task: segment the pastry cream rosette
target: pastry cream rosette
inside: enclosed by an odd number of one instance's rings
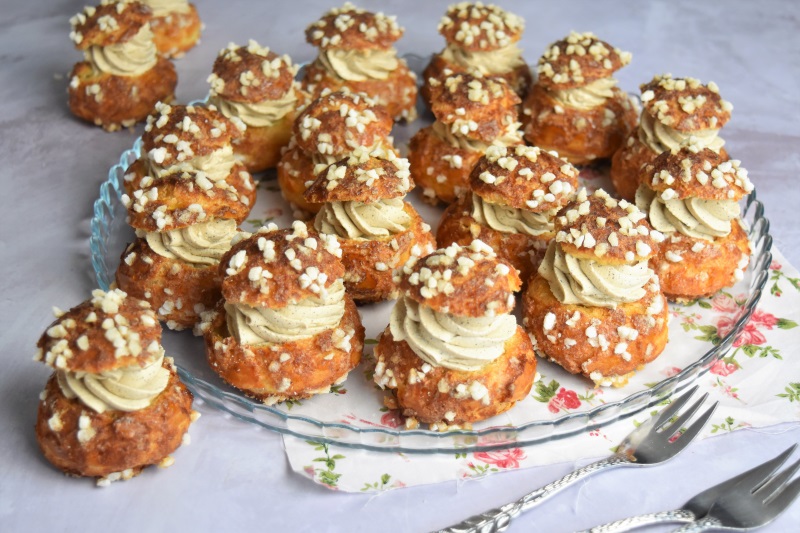
[[[364,333],[357,310],[350,296],[345,293],[340,248],[336,237],[311,233],[303,222],[295,221],[291,230],[279,230],[272,224],[249,236],[243,234],[220,263],[223,298],[213,311],[207,312],[197,329],[205,336],[209,365],[226,382],[250,396],[270,404],[290,399],[294,400],[329,391],[332,386],[343,382],[350,371],[359,363],[363,349]]]
[[[240,134],[239,128],[211,107],[173,106],[159,104],[157,115],[150,116],[142,140],[142,156],[129,167],[124,178],[126,193],[121,200],[128,210],[130,225],[136,230],[137,238],[123,253],[116,277],[119,287],[136,297],[150,302],[162,320],[172,329],[191,328],[199,319],[200,313],[213,307],[220,298],[220,280],[217,265],[230,246],[238,226],[247,216],[255,200],[255,184],[243,164],[234,159],[231,142]]]
[[[203,26],[195,5],[185,0],[140,0],[152,10],[153,17],[150,23],[153,33],[154,41],[159,53],[169,58],[179,58],[198,43]]]
[[[358,302],[373,302],[397,297],[397,288],[392,278],[392,271],[410,260],[432,252],[434,241],[429,226],[424,222],[411,204],[404,201],[405,194],[413,187],[407,159],[396,157],[393,152],[372,155],[363,149],[325,168],[305,193],[306,200],[323,205],[314,221],[314,227],[318,233],[335,235],[340,242],[345,270],[344,280],[349,294]]]
[[[158,56],[151,27],[152,13],[148,7],[138,2],[127,0],[119,1],[103,0],[99,6],[89,6],[70,19],[72,29],[70,37],[76,47],[84,53],[84,60],[73,67],[68,88],[70,110],[78,117],[110,131],[132,126],[145,118],[159,101],[170,101],[173,97],[177,79],[175,68],[169,61]]]
[[[397,57],[397,52],[393,45],[403,34],[403,29],[397,24],[395,17],[366,11],[347,2],[340,8],[333,8],[306,29],[306,41],[320,49],[316,60],[309,65],[301,82],[304,89],[315,98],[320,96],[326,91],[339,91],[344,89],[368,95],[378,104],[384,107],[393,119],[412,121],[417,117],[415,108],[417,92],[416,77],[403,59]]]
[[[392,312],[389,325],[381,336],[375,350],[376,364],[374,379],[379,386],[393,392],[388,404],[397,406],[407,418],[407,426],[412,427],[418,420],[437,428],[468,425],[506,411],[529,393],[535,375],[536,361],[529,338],[517,324],[511,312],[515,303],[514,292],[519,289],[520,279],[510,264],[498,258],[486,244],[476,240],[468,246],[450,245],[407,265],[396,273],[402,294]]]
[[[462,2],[451,6],[439,22],[438,31],[445,38],[446,46],[442,51],[434,55],[423,73],[424,84],[421,91],[425,100],[431,104],[430,79],[442,81],[446,70],[456,73],[469,72],[477,72],[484,76],[502,77],[521,98],[525,96],[531,83],[530,69],[522,57],[522,52],[517,43],[520,39],[524,30],[524,19],[493,4]]]
[[[467,245],[474,239],[479,239],[489,245],[498,255],[516,268],[524,284],[539,264],[549,241],[555,236],[554,219],[556,212],[572,198],[577,191],[577,170],[568,162],[538,148],[519,145],[511,148],[491,146],[473,168],[470,178],[470,191],[458,201],[448,207],[443,216],[437,232],[437,243],[441,247],[454,243]]]
[[[243,135],[234,140],[234,151],[252,173],[275,167],[280,159],[281,151],[289,142],[297,108],[305,103],[306,97],[294,80],[297,69],[288,56],[279,56],[268,48],[261,46],[251,39],[247,46],[238,46],[232,43],[220,51],[214,64],[213,71],[208,80],[211,86],[209,99],[226,117],[240,119],[247,127]]]
[[[577,165],[587,164],[597,159],[610,159],[636,124],[636,111],[628,96],[616,86],[617,82],[613,77],[615,72],[630,62],[631,54],[614,47],[590,33],[573,32],[564,39],[551,44],[540,58],[537,67],[538,77],[523,105],[525,139],[532,144],[548,150],[555,150],[562,157]]]
[[[152,464],[171,465],[170,454],[186,440],[189,424],[200,415],[191,410],[192,395],[180,381],[170,358],[166,358],[160,342],[161,330],[156,317],[147,302],[131,298],[118,289],[110,292],[94,291],[91,299],[65,312],[57,312],[57,320],[51,324],[38,342],[35,359],[55,369],[41,396],[35,434],[45,457],[55,466],[67,474],[99,478],[98,485],[135,476],[145,467]]]
[[[690,143],[699,149],[708,148],[727,159],[727,153],[723,147],[725,142],[719,135],[720,130],[730,118],[732,105],[721,98],[717,85],[713,81],[705,85],[695,78],[674,78],[669,74],[655,76],[649,83],[641,85],[641,99],[643,106],[638,126],[628,137],[612,159],[611,178],[618,195],[632,201],[639,185],[642,166],[652,162],[664,151],[677,151],[682,145]]]
[[[663,291],[669,300],[684,301],[710,296],[722,288],[731,286],[741,279],[749,261],[751,246],[739,217],[740,211],[739,200],[754,189],[747,172],[737,160],[728,160],[713,150],[702,145],[690,143],[675,151],[666,151],[642,169],[642,180],[636,195],[636,205],[648,215],[651,226],[667,236],[650,262],[651,267],[658,273]]]
[[[320,173],[330,165],[358,151],[379,154],[397,153],[389,136],[393,123],[385,109],[366,96],[345,91],[337,92],[324,91],[323,95],[311,102],[295,120],[292,138],[278,165],[278,183],[285,199],[301,211],[296,215],[301,218],[308,218],[320,210],[321,204],[304,199],[304,193]]]
[[[436,120],[433,124],[418,131],[409,143],[409,159],[415,182],[423,188],[423,200],[432,203],[451,203],[468,192],[470,171],[490,146],[511,147],[523,144],[515,107],[520,101],[517,95],[502,78],[483,77],[479,74],[455,73],[448,71],[442,81],[434,80],[431,85],[432,99],[432,110]]]
[[[590,196],[582,189],[575,200],[561,209],[556,217],[556,237],[550,244],[536,275],[532,278],[523,298],[523,325],[532,336],[538,353],[562,366],[571,373],[584,375],[599,385],[623,386],[633,372],[662,353],[667,340],[668,307],[656,274],[648,267],[648,260],[656,254],[664,235],[650,227],[644,214],[626,200],[617,201],[601,189]]]

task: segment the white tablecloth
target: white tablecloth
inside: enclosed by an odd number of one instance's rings
[[[0,176],[5,192],[2,197],[2,262],[0,316],[5,327],[0,346],[5,366],[0,378],[3,401],[0,408],[0,525],[1,531],[181,531],[185,530],[350,531],[422,531],[445,526],[475,512],[507,502],[572,470],[577,464],[559,464],[496,475],[473,482],[454,482],[397,490],[376,496],[335,493],[290,472],[279,435],[256,429],[202,406],[203,417],[191,428],[192,443],[175,453],[176,465],[165,471],[150,469],[138,478],[100,491],[90,481],[67,478],[57,473],[40,455],[33,433],[38,397],[49,371],[31,361],[35,341],[51,319],[50,306],[69,308],[87,297],[96,284],[89,260],[88,234],[92,203],[108,169],[139,133],[106,133],[72,119],[66,107],[66,73],[80,56],[68,39],[68,18],[82,8],[83,1],[37,2],[9,0],[3,4],[0,33]],[[728,150],[747,167],[767,210],[776,244],[792,264],[800,266],[800,229],[796,222],[800,135],[800,14],[795,2],[695,2],[691,1],[599,2],[586,0],[560,3],[504,2],[505,7],[524,16],[528,27],[521,43],[526,59],[533,64],[546,45],[572,30],[592,31],[613,44],[634,53],[633,63],[618,73],[621,87],[631,92],[657,72],[717,81],[724,98],[734,103],[733,118],[723,131]],[[639,512],[674,508],[699,490],[800,441],[797,425],[736,432],[696,443],[666,467],[609,472],[572,488],[516,521],[510,531],[570,531],[619,517],[621,509]],[[196,1],[207,27],[201,45],[178,62],[180,102],[202,97],[208,91],[205,81],[217,51],[231,40],[242,43],[251,37],[300,62],[312,59],[314,50],[304,42],[303,29],[330,5],[326,2]],[[366,7],[397,15],[407,34],[397,45],[401,53],[428,54],[443,47],[435,25],[447,6],[444,2],[361,2]],[[800,524],[800,503],[765,530],[788,531]]]

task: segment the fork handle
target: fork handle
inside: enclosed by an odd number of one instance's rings
[[[592,463],[572,472],[557,480],[524,496],[516,501],[471,517],[457,524],[440,531],[440,533],[492,533],[505,531],[512,519],[549,497],[580,480],[592,474],[615,467],[631,464],[629,460],[620,456],[614,456]]]
[[[678,529],[674,530],[674,533],[698,533],[704,531],[721,528],[723,525],[719,519],[707,516],[705,517],[686,525]]]
[[[660,512],[644,514],[623,519],[594,527],[582,533],[618,533],[649,525],[665,523],[689,523],[694,522],[697,518],[690,510],[680,510],[664,511]]]

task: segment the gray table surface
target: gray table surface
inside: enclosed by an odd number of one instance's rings
[[[477,511],[507,502],[588,462],[566,463],[496,475],[471,483],[450,482],[398,490],[376,496],[334,493],[290,472],[279,434],[255,430],[203,406],[203,418],[191,429],[193,444],[176,452],[176,465],[165,471],[148,471],[135,480],[99,490],[89,481],[62,477],[41,457],[32,432],[38,395],[48,375],[46,367],[31,362],[35,341],[51,319],[51,305],[68,308],[86,298],[96,284],[89,259],[88,235],[91,206],[108,169],[141,131],[108,134],[72,119],[66,107],[66,73],[80,56],[68,39],[68,18],[83,8],[83,0],[38,1],[8,0],[3,3],[0,36],[0,177],[3,188],[1,216],[0,321],[5,325],[0,344],[5,366],[0,376],[0,530],[5,531],[213,531],[238,529],[276,531],[423,531],[447,525]],[[524,16],[528,27],[521,43],[526,59],[533,63],[547,44],[573,29],[592,32],[635,55],[632,64],[619,73],[620,87],[632,91],[659,72],[715,81],[736,109],[723,134],[730,152],[748,168],[771,221],[775,243],[793,264],[800,265],[800,230],[796,224],[800,162],[800,7],[793,1],[717,1],[581,2],[503,2],[505,7]],[[800,427],[794,425],[738,432],[697,443],[666,467],[604,474],[564,493],[515,522],[509,531],[571,531],[619,517],[621,513],[673,509],[698,490],[800,440]],[[242,43],[251,37],[300,62],[313,59],[314,50],[304,42],[303,29],[330,6],[327,1],[196,0],[206,28],[201,45],[178,62],[180,102],[201,97],[208,91],[205,80],[217,51],[231,40]],[[407,34],[397,45],[402,53],[428,54],[443,47],[435,28],[446,2],[361,1],[365,7],[397,15]],[[799,504],[765,530],[788,531],[800,524]]]

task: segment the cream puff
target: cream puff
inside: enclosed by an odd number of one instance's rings
[[[363,150],[357,150],[354,154],[331,165],[321,172],[316,180],[304,194],[308,201],[323,205],[314,220],[314,228],[318,233],[335,235],[340,243],[345,270],[344,279],[346,290],[357,303],[375,302],[398,297],[398,290],[392,276],[393,270],[403,265],[413,257],[418,258],[433,251],[435,242],[428,225],[422,219],[412,205],[404,200],[406,194],[413,186],[407,160],[389,152],[376,157]]]
[[[520,145],[511,148],[490,146],[471,172],[469,192],[445,210],[437,230],[437,245],[442,248],[454,243],[466,245],[476,238],[489,245],[498,255],[516,268],[523,282],[527,282],[540,263],[549,242],[555,235],[554,218],[559,209],[574,197],[578,186],[578,171],[568,162],[538,148]]]
[[[732,105],[721,98],[718,87],[713,81],[704,86],[699,80],[692,78],[674,78],[669,74],[655,76],[653,80],[641,86],[641,100],[643,105],[638,128],[631,133],[617,152],[613,156],[610,175],[618,197],[633,201],[638,186],[642,168],[645,164],[653,162],[658,155],[667,150],[678,150],[682,144],[690,141],[698,147],[708,148],[727,158],[727,152],[723,149],[724,141],[719,135],[719,131],[730,118]]]
[[[657,255],[650,259],[650,265],[660,278],[662,290],[669,300],[682,302],[710,296],[723,288],[732,286],[742,278],[751,254],[751,246],[739,217],[740,209],[738,201],[754,189],[745,170],[737,160],[728,160],[713,150],[689,143],[676,151],[665,151],[642,169],[642,178],[636,194],[636,204],[648,216],[651,226],[665,235],[666,239],[660,244]]]
[[[364,329],[354,303],[345,290],[343,278],[344,268],[340,260],[341,251],[335,236],[310,233],[304,223],[295,220],[291,229],[280,230],[273,224],[235,243],[220,265],[223,298],[213,312],[207,312],[198,328],[205,337],[208,361],[211,367],[226,382],[250,396],[269,404],[329,392],[331,386],[342,383],[361,358],[364,340]]]
[[[248,46],[237,46],[232,43],[220,51],[214,63],[212,74],[207,78],[211,86],[208,102],[217,107],[222,114],[229,118],[237,117],[247,126],[244,135],[234,140],[234,152],[244,163],[250,172],[257,172],[275,167],[280,159],[281,151],[289,142],[297,108],[304,103],[305,98],[294,80],[297,68],[286,55],[280,56],[250,39]]]
[[[389,325],[382,334],[374,351],[377,362],[374,374],[375,384],[391,391],[404,416],[442,428],[467,425],[505,412],[529,393],[536,374],[536,359],[529,337],[518,325],[512,311],[515,303],[514,292],[518,290],[521,282],[514,268],[500,258],[485,244],[477,240],[465,247],[454,245],[440,249],[416,262],[405,265],[397,274],[403,296],[397,302],[392,312]]]
[[[183,443],[188,441],[187,427],[200,415],[192,410],[192,395],[180,381],[171,358],[167,357],[160,343],[161,331],[157,318],[148,303],[128,296],[120,290],[108,291],[94,290],[91,299],[65,312],[57,311],[57,318],[40,338],[34,360],[43,362],[54,370],[41,395],[35,429],[37,440],[46,459],[67,475],[98,478],[98,486],[120,479],[130,479],[148,465],[169,466],[173,461],[170,455]]]
[[[325,90],[338,91],[345,89],[370,96],[378,104],[384,106],[393,119],[411,121],[416,118],[416,102],[417,92],[416,77],[403,59],[397,57],[397,52],[393,45],[402,35],[404,31],[397,23],[395,17],[363,10],[348,2],[340,8],[333,8],[306,29],[306,41],[319,48],[319,56],[306,69],[302,82],[303,88],[315,98],[321,96]]]
[[[148,301],[170,329],[190,328],[197,323],[202,312],[215,306],[220,297],[219,260],[229,249],[238,225],[246,219],[255,200],[255,184],[243,165],[233,157],[232,139],[241,134],[239,128],[212,107],[159,105],[157,114],[149,117],[142,139],[142,155],[126,170],[122,200],[128,211],[130,224],[136,231],[137,239],[123,251],[115,279],[119,287],[133,296]]]
[[[423,73],[424,82],[421,92],[427,102],[431,103],[430,78],[441,81],[446,70],[455,73],[478,71],[483,76],[502,77],[522,99],[527,94],[532,78],[529,66],[522,57],[522,53],[517,44],[524,30],[524,19],[493,4],[462,2],[451,6],[438,24],[438,31],[445,38],[446,46],[442,51],[434,55]]]
[[[576,199],[563,208],[556,217],[556,237],[550,244],[536,275],[532,278],[523,297],[523,325],[532,336],[538,353],[574,374],[581,374],[601,386],[624,386],[635,371],[656,358],[663,350],[667,341],[668,307],[656,274],[648,266],[648,260],[654,256],[664,236],[647,223],[645,214],[625,200],[618,201],[601,189],[589,196],[581,189]]]
[[[285,199],[297,209],[296,218],[309,218],[320,210],[321,204],[310,202],[303,197],[304,193],[321,171],[357,150],[395,152],[390,136],[393,121],[385,109],[366,96],[345,91],[335,92],[324,91],[323,95],[312,102],[299,114],[293,126],[293,134],[287,149],[283,152],[277,168],[278,183]]]
[[[414,181],[422,188],[423,200],[432,204],[453,202],[468,190],[469,178],[472,168],[491,145],[512,147],[523,143],[517,115],[516,106],[520,101],[518,96],[502,78],[494,78],[464,73],[446,73],[446,77],[441,81],[433,79],[430,85],[432,101],[431,107],[436,120],[432,125],[421,129],[410,139],[408,156]]]
[[[590,33],[572,33],[564,39],[551,44],[540,58],[537,67],[538,77],[523,105],[524,138],[532,144],[548,150],[555,150],[562,157],[576,165],[584,165],[600,159],[610,159],[636,125],[636,109],[627,94],[616,87],[617,81],[612,75],[631,61],[631,54],[614,47]]]
[[[159,53],[169,58],[177,58],[181,57],[198,43],[203,26],[195,5],[185,0],[140,0],[153,11],[153,17],[150,24]]]
[[[152,14],[149,8],[138,2],[126,0],[103,0],[99,6],[86,8],[80,13],[70,19],[72,30],[69,36],[78,49],[84,52],[84,61],[78,63],[72,68],[68,90],[70,111],[76,116],[109,131],[131,126],[149,116],[157,102],[167,102],[172,100],[177,82],[177,74],[171,62],[158,56],[150,25]]]

